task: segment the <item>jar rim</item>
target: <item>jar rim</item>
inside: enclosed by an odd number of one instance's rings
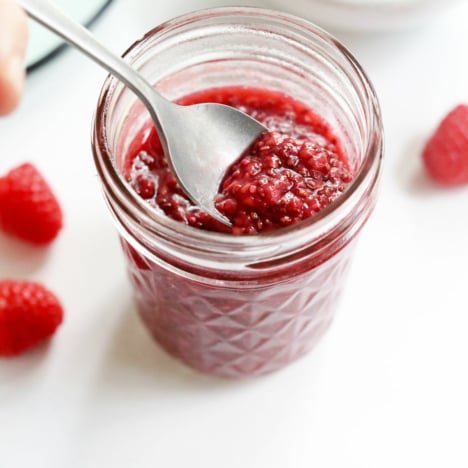
[[[240,248],[245,253],[256,252],[259,248],[274,247],[279,244],[293,246],[298,245],[299,239],[306,231],[310,239],[325,239],[330,229],[330,218],[334,213],[345,212],[352,199],[360,198],[363,185],[375,186],[379,178],[383,153],[383,132],[380,108],[377,96],[373,86],[360,64],[343,44],[326,31],[307,20],[287,13],[256,7],[218,7],[200,10],[182,15],[165,22],[148,31],[144,36],[136,41],[124,52],[123,57],[128,60],[144,49],[149,39],[189,23],[194,23],[213,17],[234,17],[242,15],[252,18],[278,21],[292,25],[335,48],[351,66],[364,90],[370,110],[369,131],[374,137],[369,139],[360,167],[345,192],[320,212],[294,225],[271,231],[250,235],[235,235],[199,229],[174,220],[155,210],[136,193],[124,179],[113,161],[111,148],[107,139],[106,119],[113,89],[119,81],[111,75],[107,76],[102,87],[93,121],[92,141],[96,166],[105,187],[115,195],[117,203],[127,214],[138,213],[137,222],[155,234],[169,240],[175,235],[198,244],[200,249],[212,250],[209,246],[216,245],[238,252]]]

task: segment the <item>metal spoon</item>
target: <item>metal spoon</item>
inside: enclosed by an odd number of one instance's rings
[[[191,200],[214,218],[227,225],[231,225],[230,221],[215,208],[214,201],[222,179],[230,165],[234,163],[244,151],[266,128],[251,117],[231,107],[219,104],[201,104],[189,106],[176,105],[163,97],[141,75],[122,59],[108,50],[85,28],[68,17],[47,0],[19,0],[19,3],[32,18],[87,55],[121,81],[139,97],[148,110],[157,129],[168,163],[181,187]]]

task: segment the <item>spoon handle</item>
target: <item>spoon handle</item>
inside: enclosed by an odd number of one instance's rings
[[[47,0],[18,0],[18,2],[31,18],[62,38],[71,45],[77,48],[104,68],[121,81],[146,103],[150,102],[153,107],[160,101],[165,101],[143,77],[121,58],[109,50],[104,46],[83,26],[70,18],[57,8],[54,4]]]

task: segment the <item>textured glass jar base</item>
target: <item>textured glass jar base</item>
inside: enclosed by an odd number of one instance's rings
[[[133,248],[123,242],[136,301],[140,315],[154,338],[164,349],[190,366],[204,373],[231,378],[239,378],[265,374],[279,369],[310,351],[318,342],[331,323],[349,265],[352,246],[348,245],[334,256],[312,270],[283,282],[268,286],[230,288],[225,284],[218,286],[203,284],[167,271],[137,254]]]

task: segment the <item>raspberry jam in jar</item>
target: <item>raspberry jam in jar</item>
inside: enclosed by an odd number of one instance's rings
[[[167,216],[197,228],[236,234],[254,234],[273,230],[295,224],[319,212],[334,201],[347,187],[353,176],[347,160],[331,130],[312,110],[281,93],[246,87],[227,87],[207,90],[179,99],[179,103],[186,105],[213,102],[232,106],[246,112],[268,127],[269,131],[259,137],[226,174],[215,204],[217,209],[232,222],[232,229],[215,220],[193,204],[180,188],[166,161],[156,130],[152,122],[145,126],[130,146],[125,162],[125,177],[136,192],[152,206],[164,212]]]
[[[157,135],[144,108],[129,91],[111,77],[105,82],[97,109],[93,137],[94,154],[107,202],[119,231],[139,312],[152,335],[163,348],[189,365],[205,373],[230,377],[243,377],[270,372],[280,368],[312,349],[331,323],[349,265],[356,236],[373,209],[381,166],[383,139],[379,107],[375,94],[364,72],[345,48],[329,35],[304,20],[279,12],[250,8],[221,8],[188,14],[154,29],[127,51],[126,58],[168,98],[184,104],[209,101],[230,104],[255,116],[271,130],[251,147],[225,177],[216,204],[233,222],[232,229],[221,225],[192,205],[178,187],[164,160]]]

